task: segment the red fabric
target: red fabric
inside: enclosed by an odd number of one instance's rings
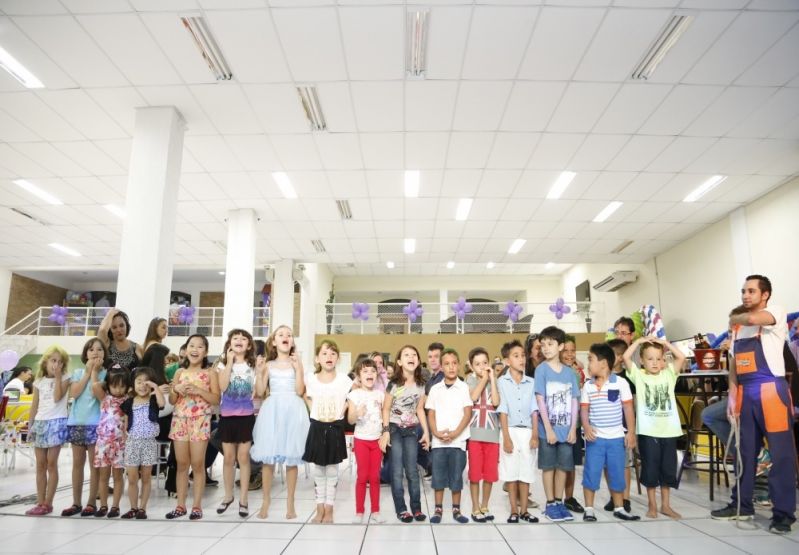
[[[371,512],[379,512],[380,496],[380,473],[382,454],[378,444],[378,440],[365,440],[354,438],[353,450],[357,464],[356,495],[356,514],[364,514],[365,497],[367,482],[369,483]]]
[[[478,482],[482,480],[491,483],[498,481],[499,447],[498,443],[469,440],[467,445],[467,449],[469,460],[468,480],[471,482]]]

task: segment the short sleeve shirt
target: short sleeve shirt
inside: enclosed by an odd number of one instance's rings
[[[499,443],[499,430],[498,419],[496,409],[491,401],[491,382],[487,381],[483,390],[479,398],[473,404],[472,418],[470,424],[470,439],[477,441]],[[470,374],[465,381],[471,393],[480,381],[475,374]]]
[[[678,375],[671,364],[656,374],[650,374],[640,369],[633,363],[628,369],[627,376],[635,384],[637,392],[636,417],[637,433],[643,435],[654,437],[678,437],[682,435],[682,430],[674,391]]]
[[[532,428],[532,413],[536,410],[534,396],[534,379],[524,375],[519,383],[514,380],[510,370],[498,379],[497,384],[500,396],[500,404],[496,412],[507,415],[509,427],[517,427]]]
[[[569,366],[561,366],[561,370],[557,373],[548,363],[544,362],[536,367],[535,380],[535,393],[542,396],[545,400],[549,421],[558,442],[566,442],[572,423],[572,416],[573,402],[579,399],[580,394],[575,373]],[[539,422],[539,434],[543,436],[546,434],[543,422]]]
[[[436,427],[440,430],[444,429],[455,430],[463,419],[465,407],[472,407],[473,403],[469,394],[469,387],[462,381],[457,378],[453,384],[446,384],[443,380],[431,388],[429,396],[424,407],[435,412]],[[432,437],[431,448],[459,448],[466,451],[466,442],[470,435],[470,429],[467,425],[462,432],[448,444],[436,437]]]
[[[411,385],[398,385],[395,383],[390,383],[386,390],[393,398],[388,421],[401,427],[408,427],[418,425],[417,406],[419,402],[424,394],[424,388],[414,383]]]
[[[88,380],[84,389],[73,401],[68,420],[68,425],[96,426],[99,422],[100,416],[100,402],[93,395],[91,390],[92,386],[91,378]],[[71,379],[71,383],[76,383],[81,380],[86,370],[82,368],[74,370]],[[107,371],[103,368],[98,373],[98,380],[103,382]]]
[[[781,306],[773,305],[763,309],[774,317],[776,324],[765,326],[740,326],[735,333],[735,339],[742,339],[756,336],[759,330],[761,333],[761,342],[766,360],[773,375],[781,377],[785,376],[784,345],[788,337],[788,330],[785,311]],[[729,351],[734,355],[735,343],[733,340]]]
[[[586,381],[583,387],[581,395],[581,406],[588,406],[589,412],[589,421],[597,436],[603,439],[613,439],[623,437],[625,433],[623,422],[623,404],[632,402],[632,395],[627,381],[619,376],[612,374],[599,388],[593,379]]]
[[[319,374],[313,374],[306,379],[306,386],[307,396],[312,400],[310,418],[322,422],[333,422],[343,418],[346,407],[347,395],[352,387],[353,381],[345,374],[338,374],[330,383],[324,383],[319,380]]]
[[[34,383],[34,388],[39,391],[38,402],[38,409],[36,413],[35,420],[49,420],[63,418],[67,418],[67,406],[69,394],[67,390],[70,379],[69,375],[62,375],[62,386],[64,389],[64,395],[57,402],[54,397],[54,393],[56,382],[54,378],[47,377],[38,379]]]
[[[364,415],[356,420],[354,432],[354,437],[358,439],[369,440],[375,440],[380,438],[382,430],[382,408],[385,397],[385,393],[377,389],[367,390],[362,388],[350,391],[347,398],[357,407],[364,406],[366,410]]]

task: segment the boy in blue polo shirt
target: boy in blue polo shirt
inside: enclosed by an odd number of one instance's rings
[[[586,454],[583,478],[585,509],[583,521],[596,522],[593,505],[595,493],[599,488],[603,469],[607,469],[607,478],[614,508],[613,516],[624,521],[640,520],[639,516],[632,515],[625,507],[623,501],[625,486],[625,448],[634,448],[636,439],[632,394],[628,382],[612,372],[615,361],[615,352],[607,343],[597,343],[590,347],[588,361],[589,379],[584,385],[581,396],[581,418],[586,441]],[[627,428],[626,433],[622,417],[626,418]]]
[[[542,354],[545,360],[535,370],[535,393],[540,417],[539,432],[541,439],[538,449],[538,466],[542,473],[547,503],[544,514],[550,521],[557,522],[573,520],[573,516],[564,505],[562,499],[555,497],[556,492],[560,493],[564,491],[567,472],[574,471],[573,445],[576,441],[576,429],[578,414],[579,387],[574,370],[560,363],[560,354],[564,347],[566,338],[565,332],[553,325],[542,330],[540,337]]]

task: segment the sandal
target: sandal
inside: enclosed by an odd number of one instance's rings
[[[519,514],[517,513],[511,513],[507,520],[507,523],[512,523],[514,524],[519,523]]]
[[[189,516],[190,521],[191,520],[197,520],[202,519],[203,515],[202,509],[197,507],[193,507]]]
[[[248,505],[240,503],[239,501],[239,506],[238,513],[241,518],[247,518],[249,515]]]
[[[469,520],[466,516],[462,514],[461,510],[458,508],[453,508],[452,512],[453,518],[456,522],[463,524],[467,523],[470,521]]]
[[[525,521],[529,523],[538,523],[539,519],[528,512],[525,512],[519,516],[520,519]]]
[[[427,516],[423,513],[420,511],[415,511],[413,515],[414,520],[418,521],[416,522],[421,522],[426,520]]]
[[[147,518],[147,514],[145,509],[138,509],[135,518],[139,520],[146,520]]]
[[[91,504],[87,504],[83,509],[80,514],[81,517],[93,516],[96,512],[97,511],[97,507],[95,505]]]
[[[182,506],[177,506],[174,510],[166,514],[165,518],[170,520],[184,516],[187,514],[186,508]]]
[[[107,515],[108,518],[115,518],[120,516],[120,509],[117,507],[112,506],[108,512]]]
[[[413,515],[410,513],[406,511],[407,512],[399,513],[397,516],[400,521],[404,523],[409,523],[413,521]]]
[[[486,521],[493,521],[495,518],[493,514],[491,513],[487,507],[481,507],[480,511],[484,517]]]
[[[471,520],[477,523],[485,523],[487,520],[485,516],[482,512],[478,511],[479,512],[472,512],[471,514]]]
[[[132,519],[136,517],[138,513],[138,509],[134,508],[131,508],[130,510],[125,513],[121,515],[121,519],[123,519],[127,520]]]
[[[61,514],[62,517],[69,517],[73,516],[82,512],[82,507],[78,505],[74,504],[68,508],[63,510]]]
[[[441,522],[443,513],[443,508],[440,506],[436,506],[433,514],[430,518],[430,523],[433,524],[437,524]]]
[[[232,499],[231,497],[230,501],[226,501],[223,499],[220,503],[216,510],[216,513],[220,515],[223,514],[234,501],[233,497]]]
[[[100,508],[95,511],[94,516],[98,518],[100,518],[105,517],[108,513],[108,507],[106,506],[101,506]]]

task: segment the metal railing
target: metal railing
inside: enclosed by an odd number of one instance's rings
[[[522,309],[515,322],[502,311],[507,309],[508,300],[495,302],[471,302],[471,310],[460,317],[455,314],[450,303],[425,302],[419,304],[423,312],[414,320],[406,314],[409,303],[370,303],[366,312],[368,319],[357,318],[358,310],[352,303],[330,303],[319,305],[319,320],[325,323],[322,333],[333,334],[399,334],[422,333],[436,334],[495,333],[527,333],[540,330],[549,325],[556,325],[568,333],[582,333],[588,331],[601,331],[595,322],[605,323],[604,303],[580,303],[579,310],[576,303],[565,303],[572,310],[560,319],[550,310],[550,303],[536,303],[518,302]]]

